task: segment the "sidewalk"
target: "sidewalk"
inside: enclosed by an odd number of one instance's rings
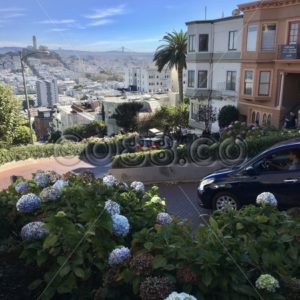
[[[54,157],[38,159],[30,159],[22,161],[12,162],[6,164],[0,167],[0,190],[8,187],[10,183],[10,177],[13,175],[22,176],[27,179],[31,179],[32,173],[34,173],[38,170],[53,170],[60,174],[63,174],[72,171],[78,173],[85,171],[90,171],[94,173],[98,177],[104,176],[109,170],[110,166],[104,167],[96,167],[94,166],[79,159],[81,158],[72,156],[73,157]]]

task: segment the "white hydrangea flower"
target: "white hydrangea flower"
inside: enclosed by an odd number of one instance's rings
[[[131,183],[130,187],[134,189],[135,191],[144,193],[145,191],[145,187],[143,183],[138,181],[135,181]]]
[[[173,292],[166,298],[164,299],[167,300],[198,300],[193,296],[183,292],[181,293]]]
[[[255,283],[256,288],[268,291],[273,293],[277,290],[276,289],[280,287],[279,284],[278,280],[273,277],[272,275],[268,274],[263,274],[259,276]]]
[[[103,184],[107,186],[111,187],[117,183],[117,179],[113,176],[112,175],[108,175],[104,177],[103,178]]]
[[[277,206],[277,201],[275,197],[272,193],[268,192],[264,192],[257,196],[256,203],[259,205],[264,206],[268,205],[273,206]]]

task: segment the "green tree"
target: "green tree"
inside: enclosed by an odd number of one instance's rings
[[[124,103],[118,106],[115,113],[112,117],[116,119],[116,122],[118,126],[122,128],[125,132],[129,132],[136,131],[138,128],[138,123],[137,116],[143,106],[143,104],[136,102],[132,102],[128,103]]]
[[[7,143],[11,144],[13,140],[13,134],[16,128],[19,124],[20,118],[20,106],[18,102],[16,97],[9,86],[0,83],[0,140]]]
[[[158,71],[161,72],[166,65],[171,69],[174,67],[176,68],[178,74],[179,96],[182,104],[184,99],[183,96],[183,70],[187,67],[186,63],[187,45],[187,35],[182,30],[178,32],[174,31],[171,33],[166,33],[162,40],[164,44],[158,47],[156,51],[154,56],[154,60],[153,60],[158,68]]]
[[[222,128],[229,126],[232,122],[237,121],[239,117],[239,113],[236,107],[231,105],[227,105],[223,107],[222,108],[219,113],[218,118],[219,127]]]
[[[210,132],[211,130],[211,126],[217,119],[217,109],[215,108],[210,104],[207,104],[203,105],[199,105],[198,115],[198,119],[199,121],[204,123],[206,132]]]
[[[183,103],[176,106],[166,105],[162,106],[152,117],[144,121],[142,125],[143,129],[148,128],[148,129],[153,128],[157,128],[165,132],[168,132],[173,129],[177,127],[184,128],[188,127],[189,119],[189,108],[188,104],[183,104]]]

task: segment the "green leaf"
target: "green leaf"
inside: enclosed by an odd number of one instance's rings
[[[78,267],[75,267],[73,270],[73,271],[78,278],[84,279],[85,275],[85,273],[83,269]]]
[[[71,270],[71,268],[69,264],[67,264],[60,270],[59,275],[62,277],[66,276]]]
[[[201,275],[202,281],[205,286],[209,286],[211,283],[213,278],[211,272],[207,270],[205,270],[202,275],[202,277]]]
[[[237,223],[236,225],[236,229],[239,230],[240,230],[244,229],[244,225],[241,223]]]
[[[219,230],[218,224],[214,218],[212,217],[210,217],[209,222],[210,225],[213,230],[217,233]]]
[[[29,285],[28,289],[30,290],[33,290],[40,286],[43,282],[43,281],[44,280],[38,279],[34,281]]]
[[[148,242],[144,243],[144,248],[148,250],[151,250],[153,246],[153,243],[151,242]]]
[[[153,268],[155,268],[156,269],[165,267],[167,264],[167,260],[161,255],[156,256],[153,260],[153,264],[152,262]]]
[[[70,274],[66,280],[63,280],[57,290],[59,294],[61,294],[70,293],[75,287],[76,289],[76,280],[74,275],[72,274]]]
[[[56,243],[58,241],[58,237],[59,236],[55,235],[50,234],[45,240],[43,244],[43,249],[47,249],[53,247]]]

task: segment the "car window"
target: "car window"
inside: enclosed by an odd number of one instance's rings
[[[292,149],[281,150],[273,153],[262,158],[253,164],[253,168],[258,172],[260,173],[265,172],[282,172],[300,170],[300,149],[298,148],[290,148]]]

